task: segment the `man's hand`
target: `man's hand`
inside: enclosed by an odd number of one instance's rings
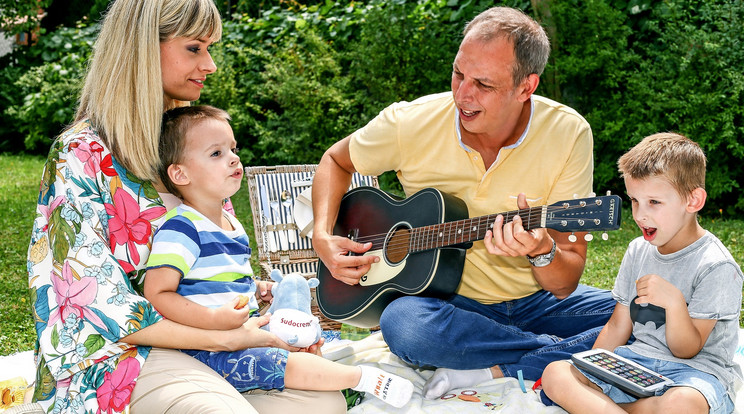
[[[484,241],[487,251],[492,254],[512,257],[528,255],[532,257],[550,252],[552,248],[553,241],[544,228],[525,230],[523,226],[521,217],[515,216],[511,222],[505,223],[503,215],[499,214],[496,218],[492,230],[487,230]],[[524,193],[520,193],[517,200],[518,207],[520,210],[529,208]]]
[[[257,298],[265,303],[269,304],[273,301],[272,288],[275,282],[265,281],[261,280],[256,282],[257,287],[256,292]]]
[[[361,277],[369,271],[372,263],[379,262],[379,257],[370,255],[366,256],[361,255],[369,250],[372,246],[372,242],[364,243],[358,243],[344,237],[336,236],[325,233],[314,233],[313,238],[313,246],[319,257],[334,278],[344,283],[351,285],[358,284]],[[349,255],[350,251],[359,255]]]
[[[322,354],[321,349],[325,341],[323,337],[321,337],[316,343],[309,346],[310,347],[300,349],[300,352],[305,352],[317,355],[322,357]]]

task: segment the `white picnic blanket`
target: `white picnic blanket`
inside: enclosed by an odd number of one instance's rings
[[[372,365],[408,379],[414,383],[414,395],[406,406],[397,409],[373,397],[364,398],[361,404],[351,409],[348,413],[424,413],[429,414],[458,412],[462,414],[491,411],[495,411],[506,414],[511,413],[519,414],[532,413],[566,413],[558,407],[546,407],[540,401],[538,396],[531,388],[534,383],[530,381],[524,381],[526,393],[522,391],[519,381],[513,378],[492,380],[466,389],[457,389],[436,400],[424,399],[421,391],[425,382],[435,371],[413,369],[390,352],[380,333],[376,333],[362,340],[344,343],[336,346],[331,342],[323,350],[325,357],[341,363],[353,365]]]
[[[335,345],[333,340],[323,350],[325,357],[345,364],[360,365],[373,365],[411,380],[414,384],[414,394],[410,402],[400,409],[396,409],[373,397],[364,398],[361,404],[348,411],[353,414],[366,413],[452,413],[465,414],[489,411],[496,411],[506,414],[512,413],[519,414],[566,413],[563,409],[556,406],[546,407],[540,402],[539,397],[531,388],[534,382],[524,381],[525,389],[524,393],[518,380],[512,378],[491,380],[466,389],[457,389],[437,400],[428,400],[423,398],[421,390],[426,380],[433,374],[434,370],[418,370],[412,368],[390,352],[381,335],[378,333],[362,340]],[[739,344],[734,360],[744,368],[744,328],[739,333]],[[737,393],[735,413],[744,414],[744,389]]]
[[[539,414],[566,413],[558,407],[546,407],[540,401],[538,395],[530,389],[534,383],[530,381],[524,381],[525,393],[517,380],[512,378],[491,380],[466,389],[457,389],[437,400],[428,400],[423,398],[421,390],[425,382],[435,371],[428,370],[413,369],[390,352],[381,334],[377,333],[359,341],[337,340],[330,341],[322,348],[326,358],[345,364],[356,365],[372,365],[409,379],[414,383],[414,394],[410,402],[404,407],[397,409],[373,397],[364,398],[361,403],[349,410],[349,414],[372,413],[423,413],[430,414],[455,412],[464,414],[494,411],[506,414]],[[33,351],[27,351],[9,356],[0,356],[0,381],[20,376],[25,377],[30,384],[33,380],[34,374]],[[735,359],[741,366],[744,361],[744,330],[739,330],[739,344]],[[735,412],[744,414],[744,391],[740,391],[737,396]]]

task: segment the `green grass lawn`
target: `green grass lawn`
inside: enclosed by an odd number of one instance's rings
[[[26,254],[38,190],[38,186],[44,159],[39,157],[0,154],[0,238],[3,242],[0,257],[0,321],[0,355],[6,355],[32,348],[35,337],[27,291]],[[627,244],[640,234],[627,209],[624,209],[622,226],[620,230],[609,233],[609,241],[602,241],[598,234],[589,245],[588,258],[583,283],[603,288],[611,288]],[[723,220],[705,217],[700,219],[703,226],[719,237],[731,252],[741,266],[744,258],[744,220]],[[237,214],[249,235],[254,236],[247,187],[243,187],[233,200]],[[254,262],[254,271],[259,271]]]

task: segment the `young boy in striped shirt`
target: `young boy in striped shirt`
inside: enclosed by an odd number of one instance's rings
[[[257,308],[256,293],[265,301],[271,301],[270,282],[254,282],[249,259],[251,250],[245,230],[233,215],[224,210],[223,202],[239,190],[244,171],[236,152],[236,145],[227,112],[208,106],[174,108],[164,114],[160,146],[161,167],[159,177],[169,192],[181,198],[183,204],[169,211],[168,218],[155,235],[146,273],[144,289],[145,296],[163,316],[183,324],[208,329],[233,329],[245,324],[254,327],[255,347],[235,352],[184,351],[213,368],[241,392],[256,389],[285,389],[328,391],[350,388],[369,393],[396,407],[404,406],[411,397],[414,385],[408,380],[370,366],[348,366],[322,358],[319,349],[320,342],[305,349],[291,347],[273,334],[259,328],[269,322],[268,316],[252,318]],[[251,297],[247,306],[238,307],[239,295]]]

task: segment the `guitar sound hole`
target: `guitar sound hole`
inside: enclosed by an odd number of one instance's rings
[[[388,262],[395,264],[400,262],[405,259],[409,252],[410,228],[397,228],[391,235],[387,243],[387,246],[385,250],[385,255]]]

